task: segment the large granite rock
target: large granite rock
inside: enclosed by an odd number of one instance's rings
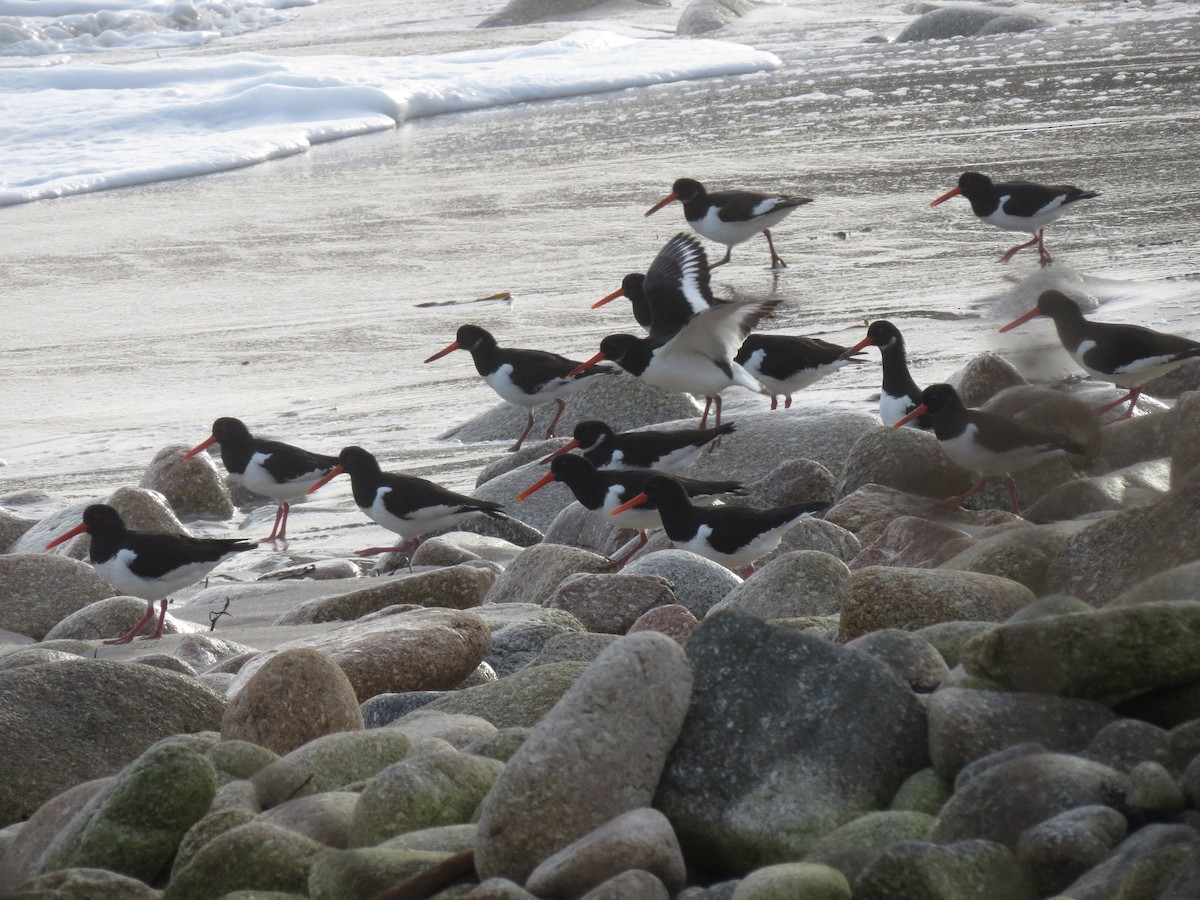
[[[206,518],[213,519],[227,519],[233,515],[234,507],[229,490],[211,455],[203,452],[185,461],[184,457],[190,448],[183,444],[167,446],[157,452],[143,473],[139,487],[161,493],[175,514],[182,519]]]
[[[87,564],[77,560],[43,553],[14,553],[0,556],[0,628],[40,640],[61,620],[98,600],[114,596],[118,593]]]
[[[896,38],[897,43],[943,40],[958,37],[981,36],[989,34],[1020,32],[1045,27],[1049,24],[1049,20],[1024,8],[1017,12],[1010,8],[989,6],[978,4],[957,3],[934,9],[925,13],[909,24]]]

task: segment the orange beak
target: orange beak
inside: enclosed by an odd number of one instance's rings
[[[658,211],[660,209],[678,199],[677,195],[673,192],[667,195],[647,211],[643,216],[647,217]]]
[[[580,446],[579,441],[573,439],[565,445],[539,461],[539,464],[545,464],[549,462],[553,459],[566,454]]]
[[[893,429],[900,428],[929,411],[925,404],[920,404],[902,419],[892,425]]]
[[[567,374],[566,378],[572,378],[594,365],[606,359],[605,355],[602,352],[597,354],[587,361],[581,364]]]
[[[456,340],[446,347],[424,360],[425,364],[436,360],[460,348],[458,341]]]
[[[312,485],[306,492],[306,494],[312,494],[324,485],[345,471],[341,465],[337,465],[328,473]]]
[[[556,476],[553,472],[549,472],[536,482],[521,492],[514,500],[521,501],[555,480]]]
[[[1002,333],[1009,331],[1027,322],[1040,315],[1040,309],[1035,308],[1002,327],[998,330]]]
[[[930,207],[934,207],[956,196],[960,195],[961,191],[957,186],[930,203]]]
[[[61,544],[70,539],[86,531],[86,523],[80,523],[79,525],[56,538],[47,544],[44,549],[50,549]]]
[[[873,341],[869,338],[865,338],[853,347],[848,349],[837,358],[837,361],[846,360],[866,347],[873,345]]]
[[[623,297],[625,293],[623,288],[622,288],[606,296],[592,305],[590,309],[596,309],[619,297]]]
[[[183,460],[188,460],[192,458],[202,451],[215,444],[217,440],[215,436],[210,436],[209,438],[188,452],[183,456]]]
[[[649,499],[645,492],[638,494],[616,508],[612,511],[610,515],[616,515],[632,508],[640,505]]]

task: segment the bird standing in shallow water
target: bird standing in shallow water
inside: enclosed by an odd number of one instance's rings
[[[274,526],[266,541],[285,540],[290,503],[304,497],[309,486],[317,479],[328,473],[337,463],[336,457],[313,453],[285,443],[253,437],[243,421],[232,417],[221,417],[214,421],[211,436],[184,455],[183,459],[190,459],[213,444],[220,445],[222,462],[230,476],[253,492],[275,500],[277,507]]]
[[[793,393],[807,387],[843,367],[862,360],[852,359],[853,350],[816,338],[778,334],[749,334],[734,359],[771,392],[771,410],[777,409],[779,396],[785,396],[784,409],[790,409]]]
[[[1084,190],[1070,185],[1050,186],[1020,181],[1014,182],[995,182],[979,172],[964,172],[959,178],[957,186],[930,203],[931,208],[961,194],[970,202],[973,212],[979,219],[1002,229],[1030,233],[1034,237],[1029,241],[1011,248],[1002,255],[1001,262],[1007,262],[1020,250],[1034,245],[1038,247],[1040,264],[1046,265],[1053,261],[1044,244],[1044,227],[1062,216],[1075,202],[1100,196],[1098,192]]]
[[[427,364],[461,348],[471,354],[477,371],[495,392],[505,400],[526,409],[528,414],[527,426],[510,449],[512,453],[520,448],[534,425],[533,408],[553,401],[558,408],[546,432],[546,437],[554,437],[556,426],[565,408],[565,398],[577,392],[596,376],[610,374],[613,370],[607,367],[590,366],[546,351],[500,347],[493,336],[483,328],[468,324],[458,328],[454,342],[423,361]]]
[[[1129,407],[1119,419],[1131,418],[1146,381],[1164,374],[1191,360],[1200,358],[1200,342],[1134,325],[1089,322],[1083,315],[1078,304],[1060,291],[1050,290],[1040,294],[1036,307],[1001,328],[1005,333],[1039,316],[1046,316],[1052,319],[1062,345],[1081,368],[1095,377],[1130,390],[1124,396],[1099,408],[1096,412],[1106,412],[1129,400]]]
[[[748,240],[761,231],[766,237],[771,255],[772,268],[785,268],[786,264],[775,250],[770,230],[799,206],[813,202],[811,198],[766,194],[742,190],[708,192],[700,182],[689,178],[680,178],[674,182],[671,192],[643,214],[647,217],[676,200],[682,202],[686,221],[696,232],[713,241],[725,245],[727,249],[725,256],[709,268],[714,268],[729,262],[733,246]]]
[[[415,551],[424,535],[447,529],[467,518],[483,515],[498,519],[507,519],[500,504],[455,493],[428,480],[413,476],[383,472],[374,456],[361,447],[349,446],[339,453],[337,466],[307,490],[312,493],[342,473],[349,473],[355,503],[368,518],[405,539],[401,545],[390,547],[376,547],[356,552],[358,556],[369,556],[383,553]]]
[[[117,510],[105,504],[92,504],[84,510],[81,524],[49,542],[44,549],[50,549],[86,531],[91,537],[89,558],[97,573],[124,595],[148,600],[147,612],[131,630],[116,639],[106,640],[107,644],[128,644],[154,616],[156,600],[160,603],[157,626],[148,639],[162,638],[169,595],[204,578],[223,561],[237,554],[257,547],[257,543],[238,539],[199,538],[186,535],[128,530]]]
[[[1019,515],[1019,499],[1016,485],[1010,473],[1030,467],[1046,459],[1065,454],[1086,455],[1086,447],[1076,441],[1051,434],[997,414],[967,408],[952,386],[945,384],[933,384],[923,390],[921,404],[891,427],[898,428],[926,413],[932,416],[934,433],[941,449],[957,465],[980,476],[978,482],[968,491],[944,502],[956,505],[979,492],[990,475],[1003,475],[1009,491],[1012,512]]]

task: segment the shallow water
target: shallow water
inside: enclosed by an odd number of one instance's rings
[[[102,495],[136,478],[160,446],[198,443],[219,414],[243,417],[254,430],[327,452],[355,442],[456,488],[471,488],[478,467],[508,443],[460,446],[436,440],[442,431],[497,400],[461,353],[423,366],[465,320],[488,327],[505,344],[590,356],[604,334],[634,328],[624,303],[588,310],[629,271],[642,271],[665,240],[686,227],[677,205],[644,219],[643,212],[683,174],[708,183],[803,194],[815,198],[774,231],[788,269],[772,274],[761,238],[735,248],[732,263],[713,273],[718,293],[777,294],[786,300],[769,328],[855,343],[867,318],[892,318],[904,329],[918,382],[940,381],[976,353],[988,349],[1034,364],[1044,377],[1074,370],[1044,321],[1001,336],[995,330],[1052,283],[1102,302],[1098,317],[1200,336],[1200,190],[1195,179],[1200,113],[1200,19],[1184,5],[1090,3],[1052,7],[1065,23],[1049,31],[904,45],[862,42],[910,19],[896,5],[862,4],[849,14],[832,4],[763,8],[718,36],[771,51],[785,62],[779,70],[430,118],[237,171],[0,209],[3,226],[5,426],[0,441],[0,496],[26,487],[47,490],[58,503]],[[326,1],[283,25],[209,45],[204,51],[381,53],[541,40],[575,29],[580,23],[474,30],[471,6],[409,6],[409,20],[395,21],[395,5]],[[1101,191],[1046,232],[1055,264],[1041,271],[1031,250],[1000,266],[998,255],[1023,237],[976,222],[964,200],[928,207],[966,168]],[[797,397],[791,416],[831,404],[868,410],[879,383],[876,365],[845,369]],[[329,487],[312,524],[355,533],[328,544],[374,542],[356,523],[346,488]],[[666,27],[678,11],[641,7],[642,27]],[[766,400],[729,391],[729,418]],[[513,301],[426,306],[473,299],[511,290]]]

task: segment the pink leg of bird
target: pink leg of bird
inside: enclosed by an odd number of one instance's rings
[[[786,396],[784,408],[786,409],[790,409],[792,402],[792,397],[790,394]]]
[[[986,481],[986,475],[978,481],[974,486],[964,493],[955,497],[947,499],[941,502],[946,505],[961,505],[962,502],[979,492],[983,487]]]
[[[514,452],[520,449],[525,439],[531,431],[534,424],[534,418],[531,410],[528,415],[527,425],[513,446],[509,448],[509,452]]]
[[[1042,266],[1049,265],[1052,261],[1052,257],[1046,249],[1044,245],[1044,228],[1038,230],[1036,237],[1039,254],[1039,261]]]
[[[710,270],[729,262],[731,258],[732,245],[728,245],[726,255],[719,261],[708,266]]]
[[[565,409],[566,404],[563,399],[557,398],[554,402],[559,407],[557,411],[550,423],[546,435],[547,438],[555,437],[555,429],[558,422]]]
[[[277,507],[273,529],[271,533],[264,541],[273,542],[277,540],[284,540],[286,536],[286,525],[290,506],[286,501]]]
[[[1020,515],[1019,500],[1017,488],[1015,481],[1010,474],[1005,474],[1005,478],[1009,493],[1011,506],[1011,510],[1015,515]]]
[[[748,564],[743,570],[741,576],[743,579],[747,579],[757,571],[756,567],[752,564]]]
[[[713,397],[709,397],[706,397],[706,404],[702,416],[701,422],[699,427],[705,429],[711,405],[712,407]]]
[[[1126,401],[1130,401],[1129,406],[1125,413],[1118,417],[1113,421],[1118,421],[1130,418],[1133,414],[1134,409],[1143,390],[1143,386],[1138,386],[1117,400],[1097,408],[1095,412],[1100,413],[1108,411],[1117,407]]]
[[[1030,241],[1015,246],[1006,251],[999,260],[1003,263],[1009,262],[1014,255],[1021,250],[1038,244],[1039,240],[1036,234]]]
[[[371,556],[394,552],[401,553],[415,551],[421,542],[419,538],[414,538],[394,547],[382,547],[370,548],[356,552],[355,556]]]
[[[778,407],[778,398],[776,395],[772,395],[771,400],[771,404],[770,409],[775,411]]]
[[[772,268],[786,268],[786,264],[783,259],[779,256],[774,246],[771,234],[769,229],[764,229],[763,234],[767,239],[772,259]]]
[[[624,566],[648,541],[648,534],[644,529],[639,532],[639,540],[631,550],[619,558],[610,560],[613,568],[618,569]]]
[[[165,621],[165,615],[168,603],[168,598],[163,598],[160,602],[160,606],[157,625],[154,631],[151,635],[143,636],[142,640],[158,639],[162,637]]]
[[[154,616],[155,610],[155,605],[153,600],[151,600],[144,615],[133,628],[118,638],[104,641],[105,644],[125,644],[131,642],[134,638],[150,620]],[[164,616],[165,614],[166,601],[162,600]],[[161,636],[161,629],[158,635]]]

